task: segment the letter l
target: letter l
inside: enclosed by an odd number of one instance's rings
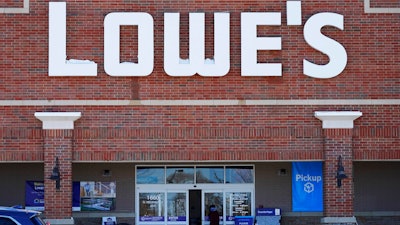
[[[93,62],[86,60],[77,60],[78,63],[67,63],[66,48],[66,2],[49,2],[49,57],[48,72],[49,76],[97,76],[97,64]]]

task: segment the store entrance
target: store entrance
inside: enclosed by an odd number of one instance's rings
[[[136,225],[209,225],[209,220],[210,206],[214,206],[219,214],[221,225],[233,225],[235,222],[235,216],[249,216],[254,214],[254,171],[253,166],[191,166],[171,166],[137,167],[136,190]]]
[[[202,210],[201,206],[202,200],[201,195],[202,197],[201,190],[189,190],[189,225],[201,225],[201,216]]]

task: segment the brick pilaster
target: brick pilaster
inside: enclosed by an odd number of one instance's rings
[[[44,175],[45,179],[44,183],[45,189],[45,194],[44,198],[45,204],[45,214],[48,219],[70,219],[72,215],[72,164],[73,142],[73,137],[74,121],[81,117],[81,112],[37,112],[34,116],[43,122],[42,126],[44,137]],[[53,168],[57,166],[57,159],[61,179],[59,188],[55,187],[57,181],[49,179],[53,172]]]
[[[47,218],[52,219],[58,219],[71,218],[72,214],[72,140],[73,130],[44,130],[44,169],[45,183],[44,181],[45,189],[45,213]],[[48,179],[52,175],[53,168],[56,164],[56,158],[58,158],[61,178],[60,183],[60,189],[56,189],[56,181]]]
[[[354,187],[352,175],[353,170],[353,166],[352,162],[353,158],[352,142],[353,138],[353,129],[354,125],[353,121],[362,115],[362,113],[357,111],[328,111],[326,112],[315,112],[315,117],[322,121],[322,127],[324,130],[324,166],[323,170],[324,176],[324,214],[325,218],[334,218],[345,217],[350,218],[354,213],[353,205],[354,195]],[[341,180],[341,186],[339,186],[337,177],[339,157],[344,168],[344,171],[347,176],[347,178]]]
[[[353,216],[353,207],[354,191],[352,173],[353,169],[352,158],[352,137],[353,129],[324,129],[324,166],[323,170],[324,178],[324,215],[331,217],[344,217]],[[348,178],[342,179],[342,183],[341,187],[338,186],[336,177],[337,173],[339,156],[341,156],[342,165],[344,166],[345,173]]]

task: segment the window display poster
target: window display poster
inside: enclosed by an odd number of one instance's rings
[[[249,192],[229,192],[228,191],[226,200],[227,202],[227,215],[226,220],[228,221],[234,221],[236,216],[250,216],[252,212],[251,211],[251,193]]]
[[[80,211],[80,183],[79,181],[75,181],[73,182],[72,191],[72,211]]]
[[[116,182],[104,182],[84,181],[80,181],[80,205],[81,211],[109,211],[115,209],[116,187]]]
[[[44,193],[45,189],[44,185],[44,181],[26,181],[25,184],[25,208],[30,210],[43,211],[44,211]],[[80,186],[80,182],[73,182],[73,189],[72,210],[75,211],[80,211],[80,194],[79,190]]]
[[[102,225],[115,225],[117,224],[116,219],[116,217],[102,217]]]
[[[25,208],[31,210],[44,211],[44,182],[42,181],[26,181],[25,186]]]
[[[103,182],[85,181],[81,181],[80,184],[80,196],[81,198],[86,197],[84,198],[91,197],[98,197],[111,198],[115,198],[116,196],[116,182]]]
[[[139,220],[142,221],[148,222],[163,221],[165,220],[164,215],[165,207],[164,203],[165,195],[164,193],[154,192],[150,192],[148,193],[139,193]]]

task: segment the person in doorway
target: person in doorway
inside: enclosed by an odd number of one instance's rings
[[[219,214],[215,205],[211,205],[209,209],[209,215],[210,225],[219,225],[219,219],[220,221]]]

